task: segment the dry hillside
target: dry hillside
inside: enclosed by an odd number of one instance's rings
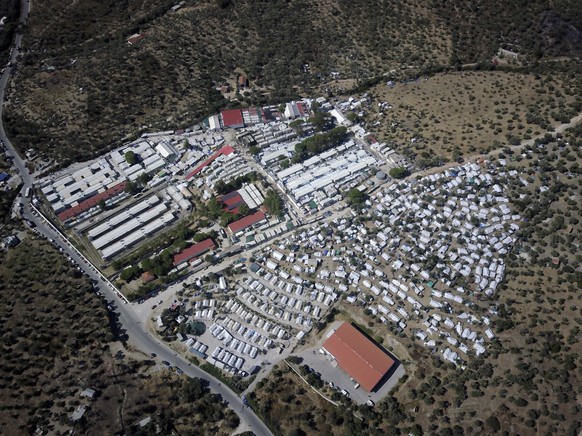
[[[155,366],[155,362],[124,349],[119,342],[114,342],[117,322],[107,311],[104,304],[92,291],[90,283],[48,242],[30,236],[18,246],[0,254],[0,350],[2,354],[0,369],[0,434],[32,434],[39,427],[49,434],[65,434],[70,428],[77,434],[151,434],[152,426],[156,424],[165,435],[174,430],[181,434],[230,434],[238,425],[238,417],[223,405],[220,398],[210,393],[202,380],[181,377]],[[80,404],[88,407],[85,417],[76,423],[70,422],[70,416]],[[96,399],[92,401],[79,395],[86,387],[97,391]],[[141,430],[134,425],[149,415],[154,423]]]
[[[575,75],[558,72],[553,74],[527,74],[509,71],[465,71],[424,77],[410,82],[396,82],[389,86],[384,82],[372,88],[371,92],[377,104],[368,118],[368,128],[379,133],[378,139],[391,143],[415,162],[421,168],[430,166],[443,159],[458,161],[465,155],[481,153],[497,148],[502,144],[510,144],[537,137],[547,131],[553,131],[555,126],[567,122],[582,111],[582,75]]]
[[[326,0],[318,2],[304,0],[257,2],[246,0],[224,0],[188,1],[176,12],[171,11],[172,2],[134,1],[113,2],[46,0],[34,4],[24,43],[26,51],[6,114],[10,133],[21,148],[32,146],[62,160],[79,160],[143,129],[185,126],[227,104],[255,104],[291,98],[299,94],[310,94],[313,87],[326,83],[333,77],[363,79],[410,67],[421,70],[432,70],[446,66],[490,60],[500,44],[534,57],[577,54],[581,24],[580,4],[572,0],[520,2],[472,2],[425,0],[419,2]],[[214,88],[242,72],[249,77],[252,85],[237,96],[236,102],[227,102]],[[130,47],[125,39],[139,31],[145,37]]]

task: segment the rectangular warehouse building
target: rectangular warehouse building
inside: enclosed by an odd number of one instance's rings
[[[345,322],[326,339],[323,345],[323,349],[336,360],[341,368],[367,391],[372,392],[386,375],[395,363],[391,357],[375,343],[356,328],[349,323]]]

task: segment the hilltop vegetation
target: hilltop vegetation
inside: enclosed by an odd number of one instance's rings
[[[184,434],[230,434],[238,425],[238,417],[223,405],[220,398],[211,393],[202,380],[181,378],[167,371],[155,371],[153,361],[129,357],[116,339],[118,332],[117,321],[92,290],[90,283],[48,242],[31,237],[6,253],[0,253],[0,311],[2,364],[0,368],[0,434],[32,434],[39,426],[51,434],[61,434],[73,428],[77,434],[113,434],[117,432],[146,435],[157,424],[165,435],[175,431]],[[73,425],[70,415],[80,405],[90,406],[84,418]],[[97,390],[97,398],[92,402],[79,396],[84,387]],[[141,430],[134,425],[150,415],[153,423]]]
[[[434,162],[444,160],[462,162],[463,156],[478,153],[486,153],[505,144],[514,144],[540,136],[582,112],[582,64],[571,62],[569,74],[560,67],[550,73],[547,68],[538,67],[536,72],[528,73],[513,71],[468,71],[439,74],[407,83],[397,83],[389,87],[384,82],[372,88],[370,92],[378,103],[382,103],[367,118],[369,125],[379,133],[379,138],[393,145],[421,168],[432,166]]]
[[[20,8],[20,4],[19,0],[9,0],[0,3],[0,19],[4,18],[3,25],[0,25],[0,64],[3,65],[8,61],[10,49],[14,35],[18,27],[18,21]]]
[[[6,115],[10,133],[22,150],[32,146],[63,161],[84,159],[111,145],[126,135],[134,135],[144,130],[185,126],[221,107],[282,101],[326,87],[336,78],[362,80],[388,73],[431,71],[473,62],[489,62],[500,45],[514,49],[534,59],[579,54],[582,16],[580,3],[573,0],[549,1],[473,2],[426,0],[419,2],[326,0],[314,3],[305,0],[257,2],[247,0],[187,2],[179,11],[171,12],[174,1],[105,3],[82,0],[73,4],[60,0],[51,0],[34,5],[24,43],[26,51]],[[241,75],[248,77],[250,85],[236,93],[234,103],[227,100],[214,88]],[[139,31],[145,37],[129,46],[125,39]]]

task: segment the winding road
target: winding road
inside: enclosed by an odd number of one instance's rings
[[[241,421],[240,430],[249,430],[260,436],[273,434],[268,428],[244,402],[238,395],[218,380],[196,366],[190,364],[186,359],[152,336],[134,311],[132,305],[126,304],[126,300],[119,294],[111,283],[67,240],[63,234],[44,218],[42,214],[31,204],[30,199],[25,196],[21,195],[17,201],[22,205],[22,218],[34,223],[35,230],[61,249],[64,254],[71,258],[86,275],[97,282],[98,290],[117,306],[115,310],[122,328],[128,336],[130,345],[148,355],[155,353],[158,362],[164,360],[179,368],[189,377],[196,377],[206,380],[212,392],[221,395],[223,399],[228,405],[239,417]],[[15,158],[13,163],[17,168],[23,183],[22,192],[27,188],[31,187],[35,179],[28,170],[24,161],[20,156],[6,135],[2,121],[2,113],[5,91],[10,78],[10,72],[11,68],[7,67],[0,79],[0,137],[6,147],[7,155]],[[15,39],[10,62],[15,65],[21,48],[22,34],[17,33]],[[21,10],[20,23],[25,24],[30,8],[30,2],[26,0],[21,0]]]
[[[242,425],[240,429],[249,430],[260,436],[272,434],[268,428],[255,414],[252,410],[243,404],[243,400],[234,392],[213,377],[196,366],[192,366],[189,362],[150,334],[143,320],[130,304],[121,296],[110,282],[68,241],[64,235],[42,216],[40,212],[30,203],[30,199],[21,195],[18,201],[22,204],[22,217],[35,224],[35,229],[40,234],[50,240],[72,259],[85,274],[98,283],[97,287],[109,300],[115,302],[117,307],[115,310],[122,327],[128,335],[130,344],[147,355],[155,354],[158,361],[167,360],[171,365],[179,367],[188,377],[198,377],[207,381],[212,392],[221,395],[231,409],[239,416]],[[28,170],[24,161],[19,155],[6,135],[2,121],[2,113],[5,91],[10,78],[11,68],[7,66],[0,79],[0,135],[0,139],[4,141],[8,155],[13,157],[23,183],[23,190],[32,186],[34,179]],[[15,66],[21,49],[22,33],[16,33],[10,63]],[[26,0],[21,0],[21,10],[20,23],[25,25],[30,9],[30,2]],[[582,113],[569,123],[556,127],[555,132],[562,132],[566,128],[582,122]],[[443,171],[443,166],[434,170]]]

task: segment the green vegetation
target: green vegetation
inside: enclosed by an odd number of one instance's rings
[[[292,159],[292,163],[299,163],[305,161],[311,157],[324,152],[339,145],[345,141],[347,137],[347,128],[343,126],[340,126],[323,133],[317,134],[302,141],[295,146],[295,154]]]
[[[17,247],[0,254],[0,317],[3,326],[0,341],[3,362],[0,366],[0,427],[5,434],[33,434],[38,427],[55,434],[65,434],[72,428],[76,434],[145,434],[156,429],[164,433],[229,435],[240,422],[233,411],[227,409],[221,398],[210,393],[204,381],[180,377],[166,371],[152,370],[153,360],[136,361],[127,357],[123,348],[117,340],[121,335],[115,315],[109,314],[102,302],[93,291],[90,283],[49,243],[30,236]],[[69,417],[80,404],[89,406],[82,420],[72,424]],[[146,416],[152,416],[152,424],[142,430],[131,426]],[[79,395],[85,387],[97,390],[95,400],[84,399]]]
[[[174,250],[170,248],[164,250],[158,255],[152,258],[144,259],[141,263],[143,271],[148,271],[158,276],[166,276],[173,267]]]
[[[367,199],[367,195],[363,192],[356,188],[353,188],[348,191],[347,195],[347,199],[350,206],[356,210],[361,209],[364,204],[365,200]]]
[[[408,171],[405,168],[401,167],[397,167],[390,169],[389,174],[389,175],[394,178],[399,179],[406,177],[408,175]]]
[[[146,173],[142,173],[135,181],[127,181],[126,185],[124,189],[125,192],[131,195],[135,195],[143,191],[147,188],[147,183],[151,180],[152,176]]]
[[[173,268],[173,256],[194,242],[199,242],[208,238],[215,240],[219,236],[213,231],[208,233],[200,232],[183,223],[157,237],[152,241],[126,256],[113,262],[111,267],[117,271],[124,269],[120,274],[120,280],[131,281],[143,272],[149,272],[157,276],[156,280],[142,286],[138,289],[128,292],[127,297],[131,300],[135,300],[157,288],[165,282],[177,279],[176,274],[168,274]]]
[[[8,223],[11,219],[11,215],[10,211],[14,201],[16,199],[19,192],[23,185],[19,185],[13,189],[6,189],[0,197],[0,222],[4,223]]]
[[[321,132],[328,130],[333,126],[333,117],[327,112],[320,110],[318,105],[315,101],[311,106],[312,113],[308,121],[311,125],[312,124],[315,130]],[[300,124],[297,124],[296,127],[300,127]]]
[[[280,197],[277,192],[272,189],[269,189],[266,194],[264,202],[264,205],[270,215],[275,216],[279,216],[282,214],[284,205]]]
[[[166,249],[156,256],[141,260],[141,268],[135,265],[125,270],[121,273],[121,278],[126,280],[123,276],[125,271],[128,271],[129,279],[130,280],[142,272],[147,271],[152,273],[159,277],[167,276],[170,271],[174,267],[173,260],[175,254],[184,249],[189,245],[188,240],[190,238],[196,243],[208,238],[215,239],[217,235],[214,233],[197,233],[193,235],[192,229],[182,226],[182,232],[174,242],[174,246]]]
[[[142,273],[142,269],[138,266],[134,265],[124,269],[120,274],[120,278],[125,281],[128,282],[136,278]]]
[[[0,3],[0,18],[4,18],[4,24],[0,33],[0,64],[4,65],[8,62],[10,49],[14,36],[18,29],[18,20],[20,9],[20,2],[17,0],[7,0]]]
[[[205,208],[200,211],[204,213],[207,218],[211,220],[215,220],[219,219],[221,227],[226,227],[227,225],[243,217],[248,215],[250,211],[247,205],[243,205],[239,206],[237,213],[233,213],[228,211],[224,209],[224,205],[218,201],[214,196],[206,203]]]
[[[136,154],[132,151],[131,150],[126,152],[124,157],[125,157],[126,162],[130,165],[135,165],[138,161]]]
[[[351,122],[353,123],[357,123],[361,121],[362,119],[359,115],[353,112],[348,112],[346,115],[346,119]]]
[[[305,123],[303,119],[298,119],[288,123],[288,126],[293,129],[297,129]]]
[[[475,68],[490,67],[490,61],[502,41],[519,41],[519,53],[532,65],[540,59],[540,65],[547,70],[556,69],[555,57],[580,55],[579,33],[582,23],[580,2],[573,0],[533,0],[525,5],[519,2],[485,3],[478,8],[466,2],[421,0],[415,4],[391,0],[373,4],[368,0],[325,0],[318,2],[276,0],[257,3],[249,0],[231,1],[206,1],[187,4],[177,13],[168,12],[174,1],[130,0],[122,4],[97,4],[81,0],[77,8],[67,8],[66,0],[50,0],[35,6],[25,32],[26,52],[15,83],[19,104],[6,107],[7,131],[22,150],[33,147],[62,161],[79,161],[115,145],[125,136],[136,138],[142,133],[140,125],[152,130],[187,126],[207,115],[227,106],[275,104],[305,95],[314,96],[324,90],[333,95],[342,87],[367,88],[385,81],[389,71],[394,79],[460,67],[464,64],[476,63]],[[226,82],[234,83],[240,70],[251,80],[248,87],[236,95],[236,101],[227,101],[216,87]],[[126,37],[141,31],[146,37],[130,47],[126,42]],[[45,18],[56,10],[62,10],[47,27]],[[332,73],[347,81],[340,84]]]
[[[485,154],[494,149],[499,149],[508,144],[513,145],[538,136],[582,112],[582,63],[574,60],[565,65],[559,63],[531,65],[526,68],[496,71],[470,71],[442,73],[404,84],[400,83],[391,88],[382,83],[373,88],[370,93],[377,102],[390,102],[391,108],[388,112],[384,108],[371,106],[364,119],[370,124],[378,123],[374,130],[377,138],[388,144],[422,169],[442,165],[448,161],[460,162],[479,153]]]
[[[241,394],[249,385],[254,379],[254,377],[250,377],[244,378],[240,376],[230,376],[215,366],[208,363],[203,363],[205,364],[200,365],[200,368],[212,375],[221,381],[228,386],[234,391],[238,394]]]
[[[284,363],[276,366],[268,377],[258,382],[256,388],[247,397],[254,410],[258,413],[275,434],[317,434],[334,435],[357,434],[398,434],[397,426],[404,423],[406,417],[403,406],[393,397],[389,396],[386,400],[378,403],[374,409],[365,405],[357,406],[338,392],[324,385],[319,375],[302,366],[299,370],[325,394],[340,405],[337,407],[324,399],[314,392]]]
[[[214,189],[217,194],[222,195],[226,194],[233,191],[241,188],[245,183],[249,183],[253,182],[257,180],[257,176],[256,172],[252,171],[231,181],[226,183],[222,180],[220,180],[215,184]]]

